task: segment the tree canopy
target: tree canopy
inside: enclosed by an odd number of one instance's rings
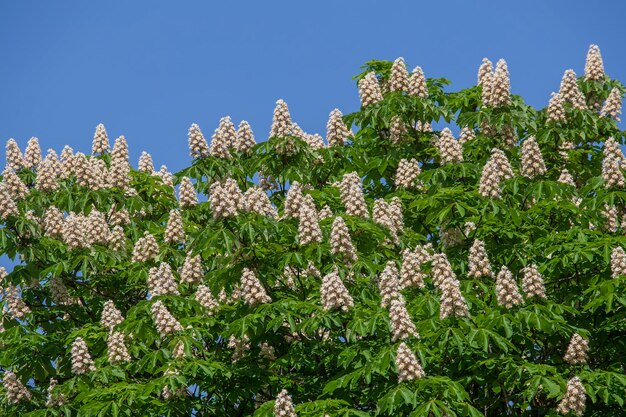
[[[97,126],[90,155],[69,148],[43,155],[37,138],[30,139],[23,154],[13,138],[6,143],[7,164],[0,189],[0,249],[14,262],[11,271],[0,270],[3,310],[0,333],[0,414],[8,416],[416,416],[624,416],[626,394],[626,158],[621,149],[626,135],[618,127],[624,85],[605,74],[598,46],[590,46],[583,77],[568,69],[545,109],[535,109],[511,91],[507,62],[482,60],[476,86],[453,92],[445,78],[427,78],[419,66],[409,73],[403,60],[368,62],[355,77],[361,103],[359,111],[344,115],[337,109],[330,111],[326,137],[305,132],[292,120],[286,102],[278,100],[268,140],[256,141],[250,124],[223,117],[209,141],[195,123],[187,132],[192,165],[175,174],[154,167],[150,154],[142,153],[137,170],[131,166],[125,137],[117,137],[111,150],[105,126]]]

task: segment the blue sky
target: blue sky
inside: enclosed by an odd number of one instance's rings
[[[174,172],[189,163],[185,134],[191,122],[197,122],[209,138],[222,116],[230,115],[237,124],[242,118],[250,122],[258,140],[266,139],[276,99],[285,98],[295,119],[307,132],[324,134],[328,113],[336,106],[346,114],[358,108],[358,93],[351,78],[365,61],[374,58],[391,60],[402,55],[410,67],[421,65],[427,76],[446,77],[453,81],[452,90],[473,85],[481,58],[505,58],[509,64],[513,92],[524,96],[529,104],[544,107],[552,91],[557,90],[564,69],[572,68],[581,75],[588,44],[598,43],[609,75],[626,81],[626,56],[624,52],[626,3],[620,1],[604,2],[604,7],[581,1],[492,1],[402,2],[363,1],[292,2],[124,1],[4,2],[0,3],[0,140],[15,138],[23,149],[30,136],[38,137],[44,151],[51,147],[59,151],[66,142],[77,150],[88,151],[96,124],[104,123],[112,139],[123,133],[127,137],[134,165],[142,149],[152,153],[156,165],[166,164]]]

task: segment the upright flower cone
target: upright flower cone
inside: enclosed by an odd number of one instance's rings
[[[622,106],[622,93],[618,88],[614,87],[610,92],[608,97],[601,109],[600,114],[603,117],[608,117],[614,119],[619,122]]]
[[[163,304],[160,300],[154,303],[151,307],[152,316],[158,330],[162,337],[164,337],[172,333],[183,330],[182,325],[174,317]]]
[[[358,83],[359,94],[362,107],[366,107],[379,101],[383,100],[383,96],[381,90],[378,80],[374,72],[370,72],[364,76]]]
[[[3,383],[6,393],[5,393],[7,402],[12,405],[17,404],[21,402],[30,401],[32,397],[31,393],[27,389],[12,371],[4,371],[3,379]]]
[[[105,301],[104,307],[101,314],[101,324],[110,331],[114,329],[116,325],[120,324],[124,319],[121,312],[115,305],[112,300]]]
[[[128,351],[124,338],[124,333],[113,331],[109,333],[107,341],[108,353],[108,357],[109,363],[114,364],[125,363],[131,361],[131,357]]]
[[[103,154],[108,152],[110,148],[109,145],[108,136],[104,125],[100,123],[96,127],[92,143],[92,155],[99,154]]]
[[[319,224],[317,209],[311,196],[307,195],[303,200],[300,210],[298,231],[300,244],[305,245],[314,242],[322,242],[322,233]]]
[[[484,276],[492,276],[493,273],[483,241],[476,239],[469,251],[468,266],[469,271],[468,274],[471,277],[478,278]]]
[[[238,129],[236,133],[236,138],[234,146],[237,151],[245,154],[249,154],[252,150],[256,143],[253,132],[249,123],[245,120],[240,122]]]
[[[506,266],[502,266],[502,267],[496,278],[496,292],[498,303],[508,309],[510,309],[516,305],[522,304],[523,300],[512,274]]]
[[[71,352],[71,358],[72,372],[77,375],[83,374],[88,372],[95,371],[95,366],[90,354],[87,346],[85,342],[81,337],[77,337],[74,341],[72,345]]]
[[[334,221],[332,227],[330,239],[331,251],[335,256],[339,256],[342,260],[348,264],[352,264],[358,260],[358,256],[352,242],[350,234],[344,219],[340,216],[337,216]]]
[[[287,391],[283,389],[276,398],[274,408],[274,415],[277,417],[297,417],[294,406],[292,400]]]
[[[522,285],[523,290],[527,297],[531,298],[534,297],[542,298],[546,298],[544,282],[543,278],[538,270],[537,264],[532,264],[520,270],[523,275]]]
[[[388,261],[384,269],[378,278],[378,285],[381,298],[381,307],[389,307],[392,300],[398,296],[400,288],[399,281],[399,271],[394,261]]]
[[[416,379],[423,378],[425,374],[415,355],[403,341],[398,347],[396,354],[396,364],[398,375],[398,382],[410,381]]]
[[[558,405],[556,409],[558,413],[563,414],[572,413],[577,416],[583,416],[585,409],[586,395],[586,391],[580,380],[580,378],[576,376],[568,381],[566,391],[561,401]]]
[[[626,253],[622,247],[618,246],[613,249],[610,257],[611,275],[612,278],[616,278],[623,275],[626,275]]]
[[[585,64],[585,79],[588,80],[599,81],[604,79],[605,75],[602,57],[600,51],[599,47],[593,44],[589,47],[588,51]]]
[[[29,168],[34,168],[42,161],[41,150],[37,137],[32,137],[28,142],[24,154],[24,167]]]
[[[189,177],[183,177],[181,180],[179,192],[179,203],[182,208],[187,208],[192,207],[198,204],[198,200],[196,192],[194,187]]]
[[[17,143],[14,139],[11,138],[7,141],[6,146],[6,158],[7,168],[11,170],[19,170],[24,167],[25,167],[26,163]]]
[[[339,186],[341,198],[346,210],[346,214],[366,218],[369,217],[367,206],[362,189],[361,180],[357,172],[352,172],[344,175],[342,180]]]
[[[462,148],[458,141],[454,137],[451,132],[449,128],[444,128],[442,131],[438,141],[436,143],[440,155],[441,165],[463,162],[463,157]]]
[[[249,306],[253,307],[259,304],[271,303],[271,299],[262,284],[259,280],[254,272],[248,268],[244,268],[242,272],[241,281],[242,298]]]
[[[529,178],[533,178],[537,176],[544,175],[546,171],[546,166],[539,147],[534,137],[531,136],[522,143],[522,168],[521,170],[523,175]]]
[[[194,158],[201,158],[206,157],[210,155],[209,146],[199,126],[195,123],[189,128],[188,135],[188,141],[190,156]]]
[[[353,299],[342,281],[337,270],[336,269],[323,277],[322,284],[320,288],[321,301],[324,309],[327,310],[340,309],[347,312],[354,304]]]
[[[329,146],[340,146],[344,144],[347,140],[353,136],[352,132],[349,130],[343,120],[343,114],[337,109],[335,109],[330,112],[329,118],[327,124],[327,134],[326,139]]]
[[[409,75],[403,58],[399,56],[394,62],[391,68],[391,71],[389,83],[389,87],[390,91],[408,92],[409,82]]]
[[[572,365],[579,365],[587,363],[588,341],[583,338],[577,333],[573,334],[568,346],[565,354],[563,358],[566,362]]]
[[[421,67],[417,66],[412,72],[408,84],[408,94],[418,97],[425,98],[429,96],[427,85],[426,78],[423,71]]]
[[[400,294],[398,294],[390,301],[389,312],[391,331],[391,339],[393,343],[399,340],[405,340],[411,337],[420,338],[416,327],[411,319],[405,303],[404,297]]]

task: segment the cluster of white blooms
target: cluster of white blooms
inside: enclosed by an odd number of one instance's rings
[[[405,63],[404,58],[400,57],[394,61],[392,65],[391,70],[389,81],[389,91],[408,92],[409,86],[409,75]]]
[[[262,188],[256,186],[248,188],[244,194],[245,200],[245,209],[246,211],[260,214],[275,218],[279,216],[276,209],[272,204],[267,194]]]
[[[63,240],[67,245],[70,250],[75,249],[88,247],[88,242],[86,238],[85,222],[86,224],[85,216],[81,213],[77,214],[71,211],[65,219],[62,232]]]
[[[389,137],[391,142],[395,144],[399,143],[404,136],[406,135],[407,131],[405,124],[400,116],[394,115],[390,122],[389,133]]]
[[[16,201],[24,199],[28,193],[29,189],[15,172],[7,168],[4,171],[2,175],[3,177],[2,184],[10,196]]]
[[[510,82],[508,67],[504,59],[500,59],[497,63],[494,71],[491,73],[491,63],[484,60],[479,70],[479,82],[482,86],[482,100],[484,105],[488,107],[499,107],[509,105],[511,101]]]
[[[593,44],[589,47],[588,51],[585,64],[585,80],[593,80],[598,81],[604,79],[605,75],[603,63],[599,47]]]
[[[159,253],[159,247],[157,242],[153,235],[146,231],[145,231],[143,236],[137,240],[133,249],[132,262],[146,262],[157,257]]]
[[[626,184],[626,179],[621,169],[622,164],[620,160],[614,157],[610,156],[606,156],[602,162],[602,177],[604,184],[605,188],[614,188],[612,187],[623,188]]]
[[[101,324],[110,331],[112,331],[116,325],[120,324],[124,319],[120,310],[116,308],[116,307],[112,300],[109,300],[105,302],[101,315]]]
[[[50,381],[49,386],[47,389],[47,398],[45,406],[50,408],[54,407],[58,407],[64,405],[66,401],[66,396],[62,393],[54,392],[58,382],[55,378],[51,378]]]
[[[63,214],[56,206],[51,206],[44,212],[43,221],[43,228],[46,236],[58,238],[62,237],[64,218]]]
[[[499,304],[509,309],[516,305],[522,304],[523,300],[518,288],[517,284],[513,278],[512,274],[506,266],[502,266],[500,271],[497,275],[496,280],[496,292],[498,303]]]
[[[482,85],[484,89],[486,83],[490,82],[490,78],[493,74],[493,64],[487,57],[483,58],[478,70],[477,79],[477,85]]]
[[[179,340],[174,347],[172,351],[172,357],[176,359],[180,359],[185,357],[185,347],[184,343],[180,340]]]
[[[114,251],[121,251],[125,249],[126,245],[126,237],[124,233],[124,229],[120,225],[114,226],[109,235],[108,242],[109,248]]]
[[[127,209],[122,207],[118,211],[115,203],[110,209],[108,214],[109,220],[110,225],[122,225],[120,226],[126,225],[130,223],[130,215]]]
[[[622,93],[617,87],[613,87],[608,96],[602,108],[601,107],[600,115],[604,117],[609,117],[614,119],[619,122],[622,106]]]
[[[349,130],[343,120],[343,116],[341,112],[337,109],[333,109],[329,114],[329,118],[327,124],[327,134],[326,139],[329,146],[343,145],[347,140],[353,136],[352,132]]]
[[[432,126],[430,122],[427,122],[417,121],[415,125],[415,129],[419,132],[424,133],[432,132]]]
[[[274,110],[272,123],[270,132],[269,137],[284,137],[289,136],[293,134],[293,124],[289,110],[286,102],[281,99],[276,102],[276,105]]]
[[[50,289],[53,301],[58,305],[70,305],[75,304],[79,301],[75,298],[70,296],[67,288],[60,277],[52,277],[49,282],[50,282]]]
[[[274,406],[274,415],[277,417],[297,417],[293,403],[291,397],[285,389],[283,389],[276,398]]]
[[[372,212],[372,215],[374,222],[381,225],[389,230],[392,237],[393,244],[397,244],[399,242],[398,231],[402,229],[403,225],[401,224],[402,216],[400,211],[400,225],[398,225],[393,216],[392,211],[395,209],[392,209],[392,205],[388,203],[381,199],[375,200]]]
[[[545,174],[546,170],[546,166],[539,147],[534,137],[530,135],[522,144],[521,167],[521,171],[522,175],[531,178]]]
[[[166,227],[164,235],[164,241],[167,243],[179,243],[185,241],[185,234],[183,226],[183,222],[181,214],[179,210],[173,209],[169,213],[169,218]]]
[[[331,252],[336,256],[340,257],[346,264],[352,264],[358,260],[358,255],[352,241],[349,230],[342,216],[337,216],[333,222],[330,237]]]
[[[195,298],[204,308],[208,310],[208,315],[212,315],[214,310],[216,310],[219,306],[218,302],[213,296],[210,288],[204,285],[199,285],[195,294]]]
[[[106,221],[105,215],[92,206],[92,208],[88,216],[85,218],[84,225],[85,238],[88,245],[97,244],[107,244],[110,232],[109,227]]]
[[[157,329],[161,336],[163,337],[171,333],[183,330],[182,325],[176,319],[168,310],[163,303],[159,300],[154,303],[151,307],[151,312]]]
[[[423,98],[425,98],[429,96],[427,85],[426,78],[423,71],[421,67],[417,66],[413,70],[409,79],[408,89],[408,93],[411,95]]]
[[[586,391],[581,382],[579,377],[575,376],[568,381],[567,385],[566,392],[557,407],[557,413],[564,414],[572,413],[577,416],[581,416],[584,414],[586,398]]]
[[[138,164],[138,169],[140,172],[144,172],[149,174],[153,174],[155,170],[154,167],[153,161],[151,155],[145,151],[143,151],[140,156]]]
[[[298,218],[300,214],[301,207],[303,200],[304,196],[302,192],[303,188],[299,182],[294,181],[288,190],[284,201],[284,205],[283,214],[285,218],[293,217]]]
[[[237,141],[237,133],[234,125],[230,117],[226,116],[221,118],[218,126],[215,130],[212,136],[209,148],[209,152],[211,156],[227,159],[231,158],[230,149],[234,146]]]
[[[573,177],[565,167],[561,172],[559,177],[557,181],[561,183],[570,185],[575,187],[576,185]]]
[[[152,297],[169,294],[176,295],[180,294],[177,288],[176,282],[171,267],[168,263],[162,262],[159,266],[150,268],[147,283],[149,293]]]
[[[463,127],[460,132],[459,141],[458,139],[459,144],[463,145],[468,142],[476,138],[476,132],[472,129],[467,127]]]
[[[568,363],[572,365],[579,365],[587,363],[588,341],[582,337],[578,333],[574,333],[572,336],[563,359]]]
[[[319,225],[318,214],[313,199],[310,195],[306,195],[302,200],[300,207],[298,232],[300,245],[305,245],[314,242],[322,242],[322,233]]]
[[[192,255],[191,253],[187,253],[182,267],[180,271],[180,281],[184,283],[197,283],[202,281],[203,275],[201,259],[200,255]]]
[[[605,158],[611,158],[615,159],[619,161],[620,166],[626,165],[626,157],[622,151],[620,145],[614,137],[610,137],[605,140],[603,147],[603,154]]]
[[[415,183],[416,179],[420,175],[421,171],[418,161],[413,158],[411,159],[401,159],[398,164],[398,166],[395,173],[394,180],[396,187],[400,188],[400,187],[409,189],[414,188],[419,188],[419,185]]]
[[[344,175],[340,184],[339,185],[340,194],[342,202],[346,210],[346,214],[359,217],[368,218],[369,216],[368,210],[361,184],[361,180],[357,172],[351,172]]]
[[[626,253],[622,247],[618,246],[613,249],[610,257],[611,273],[612,278],[615,278],[621,275],[626,275]]]
[[[531,298],[533,297],[546,298],[545,288],[544,281],[542,276],[538,270],[537,265],[532,264],[520,270],[523,275],[522,282],[522,286],[523,290],[527,297]]]
[[[440,311],[440,319],[444,319],[451,315],[456,316],[467,316],[469,313],[467,304],[460,290],[460,284],[457,278],[453,279],[447,279],[441,284]]]
[[[39,164],[37,171],[35,186],[36,189],[43,192],[54,192],[59,188],[59,184],[57,182],[57,176],[51,161],[47,159]]]
[[[234,350],[230,360],[234,363],[243,358],[246,354],[246,352],[250,350],[251,346],[249,342],[249,338],[246,334],[242,338],[238,338],[231,334],[228,341],[227,347]]]
[[[383,100],[383,97],[380,85],[374,71],[367,73],[362,79],[359,80],[358,85],[359,94],[362,107],[366,107],[379,101]]]
[[[243,268],[241,279],[241,295],[245,302],[251,307],[253,307],[259,304],[270,303],[272,301],[270,297],[267,293],[263,285],[257,277],[254,271],[247,268]]]
[[[324,309],[328,311],[337,308],[347,312],[354,304],[353,299],[342,281],[337,270],[336,269],[323,277],[322,283],[320,289],[321,301]]]
[[[548,119],[555,122],[566,122],[566,116],[564,106],[565,101],[561,94],[553,92],[549,101],[548,107],[547,111]]]
[[[25,166],[24,158],[15,140],[12,138],[7,141],[6,146],[6,160],[7,168],[11,170],[19,170]]]
[[[333,217],[333,213],[331,208],[328,205],[324,205],[318,214],[318,220],[320,221],[324,219]]]
[[[68,178],[75,173],[74,162],[74,151],[69,145],[65,145],[62,150],[60,160],[61,166],[61,170],[60,177],[64,179]]]
[[[124,333],[113,331],[109,333],[107,342],[108,354],[108,359],[111,364],[130,362],[131,358],[124,340]]]
[[[189,177],[182,177],[179,190],[179,203],[181,208],[186,208],[194,206],[198,204],[198,200],[196,192],[194,187]]]
[[[188,133],[188,141],[190,153],[190,156],[194,158],[200,158],[209,156],[209,146],[199,126],[195,123],[190,126]]]
[[[71,348],[71,364],[72,372],[77,375],[85,373],[96,370],[95,365],[89,352],[85,341],[81,337],[77,337],[74,341]]]
[[[92,154],[94,155],[98,153],[103,154],[109,151],[110,147],[109,146],[108,136],[104,124],[98,124],[95,131],[92,143]]]
[[[242,120],[239,125],[236,133],[236,137],[234,147],[238,152],[246,153],[245,154],[249,153],[256,144],[253,132],[250,125],[247,121]]]
[[[453,163],[458,163],[463,162],[462,146],[454,137],[449,128],[444,128],[436,143],[436,146],[440,155],[440,161],[442,165]]]
[[[234,179],[230,178],[225,180],[223,185],[218,182],[213,183],[210,187],[210,193],[209,200],[214,218],[219,219],[219,218],[232,217],[236,216],[239,212],[245,210],[245,206],[246,200],[237,183]]]
[[[31,400],[32,396],[28,390],[17,377],[14,372],[8,370],[4,372],[3,379],[3,385],[5,389],[7,402],[10,404],[17,404],[23,401],[27,401]]]
[[[41,149],[37,137],[32,137],[28,142],[24,154],[24,168],[33,168],[37,166],[41,162],[42,158],[41,153]]]
[[[53,149],[48,149],[47,152],[46,156],[43,160],[50,164],[54,173],[56,177],[60,176],[62,172],[62,166],[57,154]]]
[[[399,295],[399,272],[396,263],[393,261],[388,261],[384,269],[378,278],[378,285],[381,298],[381,307],[388,307],[391,305],[391,301]]]
[[[120,136],[115,141],[111,155],[111,163],[109,179],[111,186],[124,190],[128,190],[130,183],[130,171],[131,169],[129,161],[129,152],[127,143],[124,136]]]
[[[415,355],[403,341],[398,347],[396,355],[396,364],[398,375],[398,382],[409,381],[425,377],[425,373],[422,368]]]
[[[173,188],[174,187],[173,178],[173,174],[166,169],[168,168],[164,165],[161,165],[159,171],[154,172],[154,175],[159,178],[160,178],[163,183],[164,184],[168,186]]]
[[[399,280],[400,289],[411,287],[424,288],[424,278],[426,277],[426,273],[421,269],[423,264],[432,260],[432,255],[429,251],[431,247],[430,245],[417,246],[413,252],[406,248],[403,253],[402,265],[400,271],[400,282]]]
[[[483,241],[476,239],[469,250],[468,263],[468,275],[471,277],[478,278],[484,276],[491,277],[493,273]]]
[[[0,217],[6,220],[9,217],[18,214],[18,208],[16,203],[11,197],[7,191],[5,187],[1,186],[0,189]]]
[[[20,319],[31,312],[30,308],[26,305],[19,293],[18,289],[14,284],[10,284],[6,290],[6,294],[5,298],[6,302],[6,307],[11,316]]]
[[[614,233],[619,229],[618,208],[612,205],[605,204],[601,214],[605,219],[604,228],[610,233]]]
[[[392,298],[389,307],[389,314],[391,330],[391,339],[394,343],[399,340],[405,340],[411,337],[420,338],[415,325],[411,319],[405,304],[405,300],[402,294],[397,293],[395,297]]]
[[[560,96],[567,102],[569,102],[574,108],[579,109],[586,109],[587,107],[584,95],[578,87],[576,73],[571,69],[567,69],[562,78],[559,91]]]
[[[445,253],[437,253],[432,256],[432,269],[431,273],[433,278],[433,284],[438,288],[440,288],[443,282],[449,279],[458,280]]]
[[[510,148],[515,147],[518,141],[516,131],[512,124],[506,124],[501,127],[499,134],[501,138],[504,145]]]

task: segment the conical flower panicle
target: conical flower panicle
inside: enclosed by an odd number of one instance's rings
[[[285,218],[293,217],[298,218],[300,214],[302,202],[303,202],[304,196],[302,192],[302,186],[299,182],[294,181],[291,185],[287,192],[286,197],[284,201],[284,207],[283,214]]]
[[[329,118],[327,124],[327,134],[326,139],[329,146],[340,146],[344,144],[347,140],[353,136],[352,132],[349,130],[343,120],[343,116],[339,109],[334,109],[329,113]]]
[[[89,246],[87,238],[87,232],[85,226],[85,219],[83,215],[70,212],[63,224],[62,234],[63,240],[67,245],[70,250],[84,248]]]
[[[187,208],[192,207],[198,204],[198,200],[196,192],[194,186],[191,181],[189,177],[182,177],[179,190],[179,203],[181,208]]]
[[[461,145],[453,136],[449,128],[444,128],[441,133],[439,139],[436,143],[440,156],[440,161],[442,165],[463,162],[463,154]]]
[[[95,365],[90,354],[86,343],[81,337],[77,337],[74,341],[72,345],[71,352],[71,364],[72,372],[77,375],[83,374],[88,372],[95,371]]]
[[[274,110],[272,124],[270,132],[269,137],[284,137],[292,135],[293,124],[289,110],[286,102],[281,99],[276,102],[276,106]]]
[[[168,263],[162,262],[158,268],[154,267],[149,269],[149,276],[147,282],[149,292],[152,297],[169,294],[176,295],[180,295],[174,277],[171,267]]]
[[[440,314],[440,319],[444,319],[450,316],[460,317],[469,315],[468,307],[459,287],[460,283],[456,278],[447,278],[441,285]]]
[[[48,161],[54,173],[57,178],[61,176],[62,170],[62,165],[56,152],[52,149],[48,149],[47,152],[46,156],[43,161]]]
[[[255,187],[248,188],[244,194],[246,211],[256,213],[274,218],[279,217],[276,209],[272,204],[268,196],[264,190],[257,186]]]
[[[508,68],[505,59],[500,59],[496,65],[490,85],[490,99],[488,105],[490,107],[497,107],[506,106],[511,103],[510,82]]]
[[[66,400],[65,394],[56,392],[55,388],[59,382],[54,378],[50,378],[49,386],[47,390],[47,399],[45,405],[47,408],[59,407],[65,404]]]
[[[572,413],[577,416],[583,416],[585,409],[586,395],[586,391],[578,376],[572,378],[568,381],[566,391],[561,401],[558,405],[556,411],[561,414],[565,414]]]
[[[57,177],[53,167],[49,160],[45,160],[39,164],[37,171],[35,186],[36,189],[42,192],[49,193],[58,190],[59,186],[57,182]]]
[[[412,72],[408,84],[408,94],[414,96],[423,98],[427,98],[429,94],[427,86],[426,78],[423,71],[421,67],[417,66]]]
[[[277,417],[297,417],[294,406],[292,400],[287,391],[283,389],[276,398],[274,408],[274,415]]]
[[[115,140],[113,148],[111,154],[112,160],[116,159],[120,160],[129,161],[129,150],[127,142],[125,136],[121,135]]]
[[[534,297],[542,298],[546,298],[545,290],[544,281],[542,276],[538,270],[537,265],[532,264],[520,270],[523,275],[522,285],[523,290],[527,297],[531,298]]]
[[[475,139],[476,135],[475,131],[473,129],[466,127],[465,127],[461,129],[460,133],[459,140],[458,139],[459,144],[463,145],[468,142],[474,139]]]
[[[212,156],[227,159],[231,158],[230,150],[236,142],[237,133],[230,117],[227,116],[220,119],[219,126],[215,130],[211,140],[209,151]]]
[[[121,312],[115,305],[111,299],[105,302],[101,315],[101,324],[111,332],[117,325],[121,323],[124,319]]]
[[[406,249],[403,253],[402,265],[400,271],[400,278],[399,282],[401,290],[402,289],[413,287],[423,288],[425,285],[423,280],[426,276],[426,273],[422,271],[421,267],[425,263],[432,260],[432,256],[424,246],[417,246],[415,250],[413,251]]]
[[[138,170],[146,173],[151,174],[155,171],[153,161],[151,155],[145,151],[143,151],[140,156],[138,164]]]
[[[556,180],[561,183],[570,185],[576,187],[576,183],[574,181],[573,177],[569,172],[568,170],[564,168],[561,172],[559,178]]]
[[[319,224],[318,215],[313,198],[308,194],[303,200],[300,208],[298,232],[300,245],[305,245],[314,242],[322,242],[322,233]]]
[[[32,137],[28,142],[24,154],[24,168],[34,168],[42,161],[41,150],[37,137]]]
[[[468,274],[470,277],[479,278],[483,276],[491,277],[493,273],[483,241],[476,239],[469,251],[468,264]]]
[[[223,185],[218,182],[213,183],[210,188],[210,193],[209,200],[214,219],[229,217],[234,217],[241,211],[245,210],[245,198],[238,186],[237,182],[231,178],[225,180]]]
[[[62,237],[64,218],[63,214],[58,208],[54,206],[50,206],[44,213],[43,220],[43,227],[45,235],[49,237],[60,238]]]
[[[158,256],[159,252],[159,247],[157,242],[153,235],[146,231],[143,237],[139,238],[135,244],[133,249],[132,262],[146,262],[150,260],[154,259]]]
[[[22,319],[32,311],[30,309],[23,300],[19,293],[18,289],[14,284],[10,284],[6,290],[6,293],[4,298],[6,301],[6,307],[10,316],[18,319]]]
[[[242,272],[241,281],[241,285],[242,297],[249,306],[253,307],[259,304],[271,303],[272,301],[270,297],[267,293],[263,285],[259,280],[254,272],[248,268],[244,268]]]
[[[29,192],[28,188],[20,178],[14,171],[7,168],[4,171],[2,175],[3,177],[2,184],[7,192],[13,199],[17,201],[22,200],[26,197]]]
[[[512,274],[506,266],[502,266],[502,267],[496,278],[496,292],[498,303],[499,304],[509,309],[516,305],[522,304],[523,300]]]
[[[389,312],[391,331],[391,339],[393,343],[399,340],[405,340],[411,337],[420,338],[415,325],[411,319],[406,306],[404,297],[399,293],[393,299],[392,297],[389,307]]]
[[[167,309],[160,300],[154,303],[151,307],[152,316],[155,323],[157,329],[161,336],[164,337],[171,333],[183,330],[182,326]]]
[[[234,363],[245,357],[248,351],[250,350],[251,346],[249,342],[249,338],[246,334],[242,338],[238,338],[233,335],[231,335],[227,344],[228,348],[234,350],[230,360]]]
[[[195,159],[200,158],[208,157],[210,154],[209,150],[209,146],[199,126],[195,123],[189,128],[188,135],[188,144],[191,157]]]
[[[588,341],[580,336],[578,333],[573,334],[568,346],[565,354],[563,358],[566,362],[572,365],[581,365],[587,363],[588,358],[587,354],[588,348]]]
[[[164,234],[164,241],[167,243],[179,243],[185,241],[185,234],[184,230],[182,217],[180,211],[175,209],[171,209],[169,213],[169,217]]]
[[[601,214],[605,218],[604,229],[610,233],[614,233],[618,230],[619,226],[619,221],[618,217],[619,215],[617,207],[605,204]]]
[[[61,167],[61,171],[60,176],[62,179],[66,179],[70,177],[75,174],[74,163],[74,154],[73,150],[69,145],[65,145],[61,153],[60,159]]]
[[[570,70],[566,70],[562,78],[559,91],[560,96],[567,102],[569,102],[576,109],[582,110],[587,108],[585,97],[579,88],[577,82],[577,76],[573,70],[569,69]]]
[[[213,296],[210,288],[204,285],[199,285],[195,294],[195,298],[204,308],[208,310],[208,316],[212,315],[215,310],[219,307],[219,303],[217,301]]]
[[[604,79],[605,75],[603,63],[599,47],[593,44],[589,47],[588,51],[585,64],[585,80],[600,81]]]
[[[355,171],[344,175],[339,186],[341,199],[346,210],[346,214],[359,217],[368,218],[369,215],[362,188],[361,180],[359,176]]]
[[[529,178],[533,178],[537,176],[544,175],[546,171],[546,167],[539,147],[534,137],[531,136],[522,143],[522,156],[521,161],[522,167],[521,171],[523,175]]]
[[[567,118],[565,113],[564,104],[565,101],[562,96],[558,93],[553,92],[548,106],[547,112],[548,116],[548,120],[555,122],[566,122]]]
[[[604,187],[608,189],[613,188],[624,188],[626,185],[626,178],[625,178],[621,168],[621,161],[613,156],[608,156],[603,159],[602,166],[602,178],[604,183]]]
[[[7,141],[6,146],[6,155],[5,159],[6,159],[7,168],[11,170],[19,170],[27,165],[16,141],[12,138]]]
[[[85,231],[85,239],[89,245],[96,244],[107,244],[110,232],[104,213],[99,212],[94,206],[92,210],[86,218],[84,225]]]
[[[126,239],[124,231],[121,226],[114,226],[109,235],[108,242],[109,248],[114,251],[123,251],[126,246]]]
[[[0,187],[0,217],[5,220],[6,220],[11,216],[18,214],[18,208],[16,203],[11,197],[7,191],[5,187]]]
[[[331,251],[333,255],[340,257],[346,264],[350,265],[354,263],[358,260],[358,256],[351,239],[350,233],[344,220],[341,216],[337,216],[333,222],[330,238]]]
[[[104,124],[97,124],[92,143],[92,152],[91,150],[92,155],[99,154],[103,154],[108,152],[110,148],[109,144],[108,137]]]
[[[373,71],[365,75],[358,83],[359,94],[362,107],[366,107],[379,101],[383,100],[383,97],[380,85],[376,76]]]
[[[336,269],[324,276],[322,282],[320,289],[321,300],[323,308],[328,311],[335,309],[340,309],[344,311],[347,311],[354,306],[353,298],[351,296],[342,281],[337,270]]]
[[[377,280],[381,298],[381,306],[386,308],[390,306],[392,299],[398,296],[400,288],[399,281],[399,271],[394,261],[388,261],[384,269]]]
[[[109,333],[107,341],[108,355],[108,359],[109,363],[114,364],[125,363],[131,361],[131,357],[128,351],[124,338],[124,333],[113,331]]]
[[[398,382],[411,381],[416,379],[423,378],[425,374],[415,355],[403,341],[398,347],[396,354],[396,361],[395,359],[398,375]]]
[[[477,80],[477,85],[483,85],[483,95],[486,88],[485,83],[489,81],[489,77],[491,77],[493,73],[493,65],[489,59],[484,57],[478,71]]]
[[[449,279],[458,280],[447,257],[445,253],[437,253],[432,256],[432,270],[433,284],[438,288],[440,288],[444,281]]]
[[[186,256],[182,267],[180,273],[180,281],[183,283],[197,283],[201,282],[204,275],[202,269],[201,257],[199,254],[193,255],[189,252]]]
[[[236,132],[236,139],[234,145],[235,150],[241,152],[245,154],[249,154],[252,150],[252,149],[256,144],[255,138],[253,132],[249,123],[245,121],[241,121]]]
[[[610,259],[611,271],[611,277],[616,278],[623,275],[626,275],[626,253],[622,247],[618,246],[613,249],[611,255]]]
[[[615,86],[610,92],[608,97],[600,111],[600,115],[603,117],[608,117],[614,119],[619,123],[622,106],[622,94],[620,90]]]
[[[409,82],[409,75],[403,58],[399,57],[392,64],[389,82],[389,90],[393,92],[393,91],[404,92],[408,92]]]
[[[121,226],[130,224],[130,215],[127,209],[123,207],[117,210],[117,206],[114,204],[110,209],[108,213],[109,223],[112,225],[117,226],[117,225]]]
[[[399,143],[402,139],[407,133],[407,129],[401,117],[397,115],[394,115],[391,120],[389,130],[389,138],[391,142],[395,144]]]
[[[419,189],[419,185],[415,183],[417,178],[420,175],[421,171],[418,161],[413,158],[411,159],[401,159],[398,164],[394,178],[394,182],[397,188]]]
[[[6,399],[8,403],[12,405],[20,403],[20,402],[29,401],[32,399],[32,395],[12,371],[5,370],[3,377],[3,385],[5,389],[6,393]]]
[[[613,158],[618,161],[620,166],[626,166],[626,157],[623,152],[620,145],[614,137],[610,137],[605,140],[603,147],[603,154],[605,158]]]

